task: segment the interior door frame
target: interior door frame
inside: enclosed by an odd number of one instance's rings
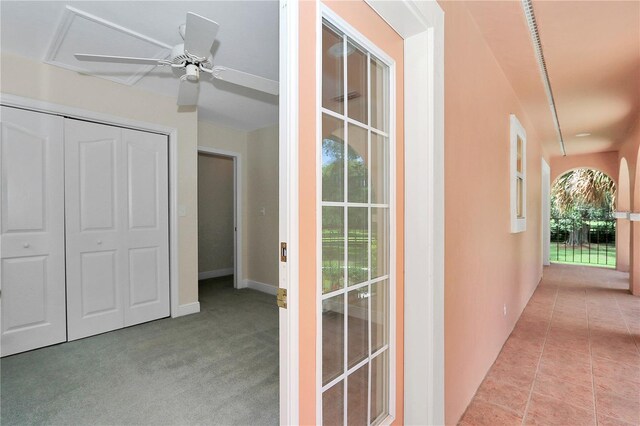
[[[404,383],[404,424],[444,424],[444,13],[436,1],[403,0],[394,2],[383,0],[365,0],[405,41],[405,84],[405,226],[405,230]],[[298,216],[298,81],[299,9],[295,0],[280,0],[280,239],[288,243],[288,261],[280,263],[280,286],[288,291],[288,309],[280,309],[280,424],[299,424],[299,378],[298,291],[299,287]],[[317,0],[317,12],[320,16],[320,0]]]
[[[18,108],[103,124],[161,134],[168,136],[169,178],[169,266],[170,306],[171,318],[198,312],[200,308],[198,304],[179,305],[178,242],[179,233],[178,224],[178,175],[177,171],[178,159],[178,132],[176,128],[100,113],[84,109],[62,105],[4,93],[0,93],[0,105]]]
[[[297,0],[279,0],[280,15],[279,24],[279,201],[279,241],[286,244],[286,262],[279,256],[279,288],[287,290],[287,309],[279,308],[279,403],[280,425],[299,425],[299,314],[298,279],[299,263],[298,168],[298,83],[299,79],[298,58],[299,36],[299,6]],[[282,243],[278,249],[282,252]]]
[[[238,152],[203,146],[197,146],[198,154],[210,155],[232,159],[233,163],[233,188],[234,199],[233,203],[234,211],[234,224],[235,228],[234,237],[234,289],[246,287],[242,273],[242,265],[243,261],[242,254],[243,250],[242,235],[242,215],[243,207],[242,202],[243,198],[240,193],[242,192],[242,167],[241,154]]]

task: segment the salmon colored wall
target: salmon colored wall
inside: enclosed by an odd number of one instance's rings
[[[619,159],[621,164],[623,159],[627,162],[629,170],[629,201],[627,209],[636,212],[640,212],[640,174],[637,167],[640,157],[640,116],[638,116],[634,127],[623,144],[619,152]],[[640,222],[631,222],[625,221],[627,224],[618,227],[618,239],[623,236],[628,238],[628,253],[620,253],[627,259],[628,269],[630,273],[630,280],[629,287],[631,292],[635,295],[640,295]],[[618,220],[618,224],[624,221]]]
[[[559,177],[568,171],[580,168],[589,168],[598,170],[604,172],[615,181],[618,181],[619,166],[618,165],[618,152],[607,152],[603,153],[599,153],[576,155],[569,155],[565,157],[558,156],[552,157],[550,165],[551,169],[551,180],[552,184]]]
[[[299,244],[300,248],[299,263],[299,389],[299,422],[303,425],[316,424],[316,322],[317,314],[316,297],[317,275],[316,248],[317,244],[316,231],[316,133],[316,77],[315,60],[316,32],[310,29],[316,26],[316,1],[304,1],[299,4],[300,21],[299,46],[299,189]]]
[[[640,296],[640,222],[632,222],[631,224],[630,275],[630,290],[633,295]],[[632,203],[634,212],[640,212],[640,174],[637,166],[640,161],[640,115],[636,122],[635,127],[628,140],[630,145],[635,149],[636,153],[634,157],[635,161],[633,165]],[[631,154],[633,156],[633,149]]]
[[[511,331],[542,275],[541,221],[541,164],[542,152],[536,128],[528,118],[517,96],[463,2],[439,1],[445,13],[445,311],[445,419],[447,424],[454,424],[459,420]],[[527,132],[527,227],[524,233],[510,234],[509,193],[509,113],[515,113]],[[503,316],[503,304],[507,304],[507,315]]]
[[[315,32],[317,0],[300,1],[299,76],[299,160],[300,272],[300,308],[299,312],[300,330],[300,412],[300,424],[316,424],[316,330],[317,307],[316,294],[317,284],[316,191],[316,139],[316,36]],[[403,297],[404,231],[404,173],[403,74],[403,40],[362,0],[347,2],[333,0],[323,2],[387,54],[396,60],[396,106],[397,198],[397,244],[396,300],[397,304],[396,355],[396,424],[403,424],[403,335],[404,301]]]

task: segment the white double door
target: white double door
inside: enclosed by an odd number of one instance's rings
[[[72,340],[163,317],[169,316],[168,186],[167,136],[2,107],[2,241],[1,264],[2,356],[68,340]]]

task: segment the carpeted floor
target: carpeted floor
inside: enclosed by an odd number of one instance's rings
[[[246,425],[277,424],[279,420],[278,405],[278,310],[275,297],[249,289],[235,290],[229,277],[200,281],[200,313],[174,319],[165,319],[4,358],[0,362],[0,424],[6,425],[44,424],[109,425],[135,424],[139,425],[238,424]]]

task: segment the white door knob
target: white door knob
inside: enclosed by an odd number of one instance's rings
[[[97,243],[99,245],[103,244],[102,243],[102,240],[98,240]]]
[[[23,246],[25,248],[29,248],[30,246],[30,244],[28,243],[24,243]]]

